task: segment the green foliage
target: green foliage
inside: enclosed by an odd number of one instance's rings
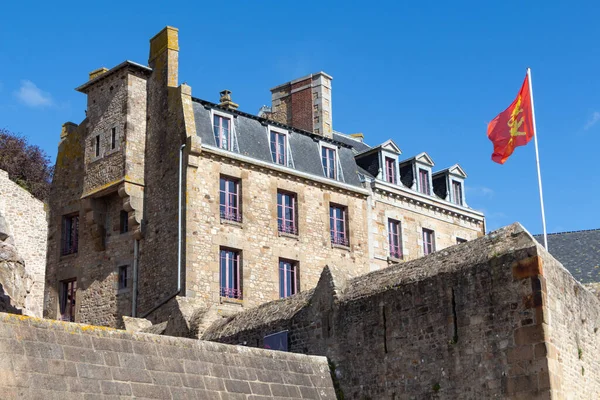
[[[437,392],[441,389],[441,387],[439,383],[435,383],[432,388],[434,392],[438,393]]]
[[[583,354],[583,350],[580,348],[578,348],[578,356],[579,360],[582,360]]]
[[[49,195],[50,188],[53,172],[53,167],[50,162],[50,158],[42,149],[35,145],[28,144],[25,137],[13,133],[5,129],[0,128],[0,168],[8,173],[10,179],[42,201],[46,201]]]

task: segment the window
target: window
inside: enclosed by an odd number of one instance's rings
[[[346,207],[335,205],[330,205],[330,222],[331,240],[332,244],[336,244],[345,246],[349,245],[347,230],[347,211]]]
[[[393,158],[385,157],[386,173],[386,178],[387,182],[394,184],[396,184],[397,183],[396,178],[396,168],[395,161]]]
[[[435,250],[435,235],[433,230],[425,229],[424,227],[423,232],[423,241],[424,255],[432,254]]]
[[[242,295],[240,263],[240,255],[238,251],[226,249],[220,249],[220,296],[223,297],[237,299],[242,299]]]
[[[78,249],[78,215],[70,215],[66,216],[63,216],[63,224],[62,239],[61,254],[66,255],[70,254],[77,253]]]
[[[402,258],[401,232],[401,226],[400,222],[389,218],[388,223],[388,233],[389,239],[390,257],[395,258]]]
[[[271,151],[273,162],[277,164],[283,165],[287,165],[287,159],[286,150],[287,146],[286,141],[286,135],[279,132],[271,131],[270,133]]]
[[[121,211],[120,212],[120,232],[121,234],[129,232],[128,231],[128,219],[129,217],[128,212],[127,212],[123,210]]]
[[[325,177],[336,179],[337,176],[336,171],[337,167],[336,154],[336,149],[331,148],[323,146],[321,150],[322,150],[322,163],[325,175]]]
[[[427,170],[419,169],[419,184],[420,182],[419,188],[420,192],[429,195],[430,193],[429,178],[429,174]]]
[[[113,127],[111,131],[111,149],[115,149],[116,147],[116,128]]]
[[[297,207],[296,202],[296,195],[288,192],[283,192],[279,191],[277,194],[278,230],[280,232],[288,233],[296,235],[298,234],[296,219],[296,211]]]
[[[222,177],[220,180],[220,216],[222,220],[241,222],[242,220],[240,209],[239,181],[231,178],[226,178]]]
[[[468,241],[465,239],[457,237],[456,239],[456,243],[459,244],[465,243]]]
[[[95,153],[95,157],[98,157],[100,154],[100,135],[96,135],[95,138],[94,145]]]
[[[77,283],[76,279],[69,279],[71,280],[61,281],[60,284],[60,320],[70,322],[75,322],[75,313],[76,295]]]
[[[280,292],[280,298],[288,297],[297,293],[298,291],[298,270],[297,263],[293,261],[288,260],[280,259],[279,264]]]
[[[223,149],[230,150],[231,148],[231,119],[227,118],[220,115],[214,115],[214,134],[216,146]]]
[[[461,183],[456,181],[452,181],[453,199],[455,204],[462,205],[463,205],[462,188],[462,187]]]
[[[118,270],[118,289],[120,290],[129,288],[128,287],[128,266],[120,266]]]

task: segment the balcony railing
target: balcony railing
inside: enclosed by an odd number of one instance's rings
[[[236,211],[222,211],[221,210],[220,215],[221,220],[224,220],[236,222],[242,222],[242,214]]]
[[[242,300],[242,290],[237,288],[233,288],[221,287],[220,290],[220,296],[223,297],[235,299]]]
[[[279,222],[278,225],[278,231],[280,232],[289,234],[294,235],[298,235],[298,230],[295,224],[291,222],[287,222],[285,223]]]
[[[340,232],[334,233],[332,231],[331,236],[331,243],[333,244],[345,246],[349,246],[349,242],[345,234],[345,233]]]

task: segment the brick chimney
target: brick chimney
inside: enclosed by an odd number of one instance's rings
[[[178,87],[178,55],[179,51],[178,40],[178,29],[173,27],[167,26],[152,38],[150,40],[149,66],[154,70],[154,79],[164,84],[169,87]]]
[[[322,71],[283,84],[271,89],[272,97],[272,111],[268,118],[288,125],[330,138],[332,137],[331,86],[332,77]]]

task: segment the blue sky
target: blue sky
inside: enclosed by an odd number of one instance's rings
[[[103,3],[77,2],[10,2],[3,6],[0,27],[0,127],[23,134],[47,151],[54,160],[62,122],[79,122],[84,119],[85,96],[72,90],[86,81],[88,72],[104,65],[109,68],[127,59],[147,64],[149,38],[167,24],[180,28],[180,81],[192,86],[194,96],[217,102],[220,89],[230,89],[241,110],[255,114],[261,105],[270,103],[270,87],[322,69],[333,76],[333,129],[346,133],[363,132],[367,143],[374,145],[392,137],[407,158],[426,150],[439,170],[459,162],[467,173],[467,203],[486,213],[489,230],[518,221],[533,233],[542,232],[533,142],[516,150],[503,167],[490,161],[492,146],[486,136],[487,123],[510,104],[520,88],[528,65],[532,68],[533,82],[548,232],[600,228],[597,151],[600,146],[600,56],[598,15],[600,7],[596,2],[518,2],[406,2],[241,1],[219,2],[144,2],[143,8],[131,2]]]

